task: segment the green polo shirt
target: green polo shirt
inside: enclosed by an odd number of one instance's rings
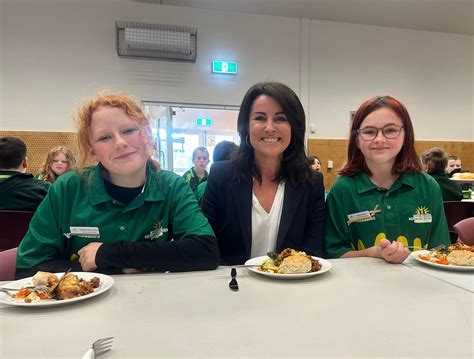
[[[443,203],[439,187],[435,180],[427,174],[418,172],[406,172],[399,177],[389,190],[379,188],[371,182],[367,174],[361,173],[351,176],[344,176],[337,178],[330,190],[327,200],[327,211],[325,231],[325,255],[329,258],[337,258],[349,251],[365,249],[379,244],[383,238],[399,241],[406,246],[415,246],[419,248],[430,248],[440,244],[450,244],[449,235],[443,207]]]
[[[127,205],[122,204],[107,193],[102,176],[103,167],[99,165],[84,170],[81,176],[75,172],[69,172],[61,176],[50,188],[48,195],[38,208],[30,224],[29,230],[18,249],[17,268],[29,268],[49,260],[69,258],[81,248],[91,242],[115,243],[120,242],[162,242],[200,236],[214,237],[213,231],[201,211],[194,196],[187,183],[179,176],[171,172],[147,168],[147,179],[143,192]]]
[[[182,177],[186,179],[187,182],[188,180],[189,185],[194,193],[196,193],[196,191],[199,185],[200,184],[206,181],[207,181],[208,173],[206,170],[204,175],[205,176],[200,179],[195,172],[194,167],[192,167],[192,168],[185,172]]]

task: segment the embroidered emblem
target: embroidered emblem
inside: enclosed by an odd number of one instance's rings
[[[347,224],[349,225],[356,222],[365,222],[375,220],[375,214],[379,213],[383,212],[382,211],[378,209],[380,205],[376,205],[373,210],[369,211],[364,211],[350,214],[347,216],[348,218]]]
[[[156,239],[160,237],[165,233],[168,232],[168,228],[162,228],[162,220],[157,220],[154,225],[153,230],[147,235],[145,235],[145,238],[148,239],[152,240]]]
[[[430,213],[428,208],[423,206],[421,206],[416,208],[414,216],[409,218],[409,220],[414,222],[415,223],[431,223],[432,221],[432,217]]]

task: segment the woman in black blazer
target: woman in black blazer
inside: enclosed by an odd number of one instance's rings
[[[315,256],[321,256],[324,227],[325,208],[323,179],[321,173],[311,171],[304,147],[305,117],[302,105],[294,91],[285,85],[277,82],[257,83],[249,89],[242,102],[238,118],[238,130],[241,140],[238,152],[233,160],[216,163],[212,166],[202,204],[202,208],[210,223],[217,237],[221,256],[221,263],[229,265],[240,264],[253,256],[265,255],[267,251],[280,251],[286,248],[301,250]]]

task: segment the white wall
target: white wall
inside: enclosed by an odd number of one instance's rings
[[[474,63],[472,53],[472,36],[379,27],[319,21],[312,21],[311,26],[311,37],[310,100],[309,111],[310,121],[317,124],[317,137],[330,138],[346,137],[349,126],[349,111],[357,109],[361,102],[369,97],[388,94],[401,99],[408,108],[414,124],[416,139],[473,140],[473,102],[472,71]]]
[[[279,80],[296,89],[299,85],[299,19],[220,13],[187,8],[135,3],[120,3],[102,2],[94,5],[90,2],[63,3],[59,0],[28,1],[4,0],[1,26],[3,42],[1,53],[3,60],[2,69],[4,90],[2,96],[3,107],[0,125],[1,129],[74,131],[74,126],[70,119],[72,110],[79,100],[104,87],[111,87],[132,93],[141,100],[153,101],[239,105],[245,91],[254,83],[261,80]],[[198,28],[198,59],[196,63],[182,63],[118,58],[115,49],[115,20],[121,20],[193,26]],[[210,62],[212,58],[235,60],[239,63],[239,76],[212,75]]]
[[[310,123],[316,123],[316,138],[346,138],[350,110],[354,110],[367,97],[378,94],[392,94],[405,102],[414,120],[417,139],[431,139],[474,140],[473,91],[474,37],[470,36],[396,29],[289,18],[222,12],[148,4],[113,1],[97,1],[25,0],[0,0],[0,125],[0,129],[60,131],[75,130],[70,116],[77,102],[100,88],[111,87],[132,93],[141,100],[229,105],[239,105],[245,91],[256,81],[276,80],[286,83],[301,95]],[[115,49],[115,20],[123,20],[193,26],[198,28],[198,59],[196,63],[178,63],[118,58]],[[239,74],[235,77],[210,74],[210,61],[217,58],[239,61]]]

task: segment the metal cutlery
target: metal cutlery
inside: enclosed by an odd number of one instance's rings
[[[95,341],[87,351],[81,358],[82,359],[93,359],[111,350],[112,347],[113,337],[108,337],[100,339],[99,339]]]
[[[0,292],[4,292],[6,293],[13,292],[17,292],[22,289],[30,289],[34,291],[42,292],[46,292],[49,291],[49,288],[45,286],[24,286],[26,287],[18,288],[0,287]]]
[[[238,291],[239,289],[238,283],[236,279],[237,273],[236,269],[234,268],[232,268],[231,271],[231,276],[232,278],[230,282],[229,283],[229,288],[233,291]]]
[[[443,244],[441,244],[437,246],[427,250],[431,251],[437,251],[445,248],[447,247]],[[419,246],[405,246],[405,248],[412,249],[422,250],[423,248]]]
[[[72,268],[69,268],[62,276],[58,281],[56,285],[53,287],[52,287],[50,291],[51,297],[54,297],[56,293],[59,288],[60,283],[62,282],[67,275],[68,274],[72,271]]]

